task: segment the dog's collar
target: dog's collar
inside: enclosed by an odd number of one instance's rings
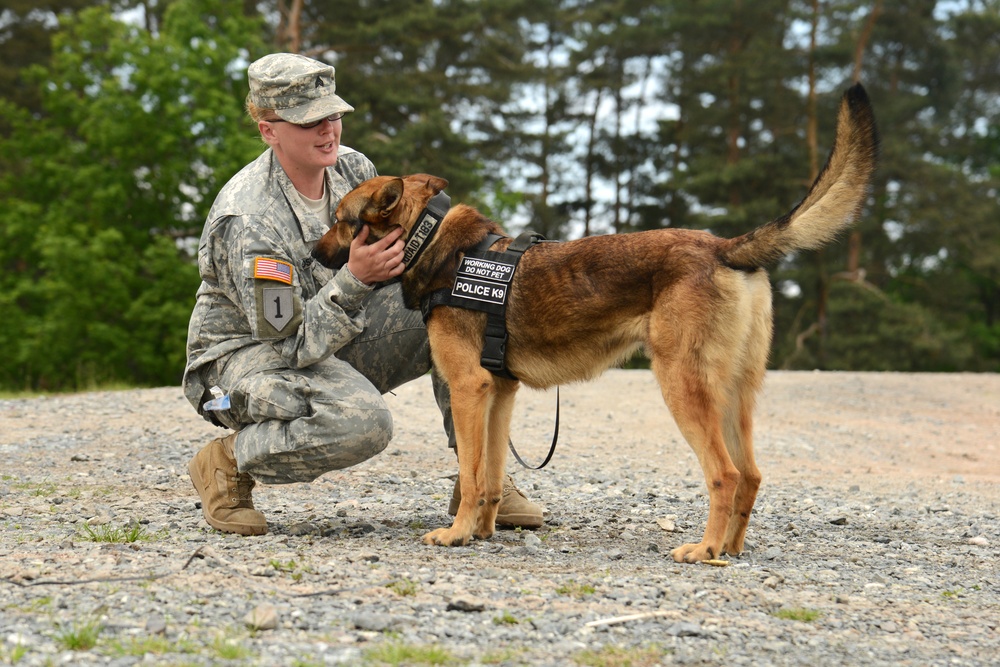
[[[409,269],[417,260],[422,252],[436,232],[441,222],[450,209],[450,197],[442,190],[432,197],[418,217],[418,221],[412,228],[404,248],[403,262],[405,267],[404,271]]]

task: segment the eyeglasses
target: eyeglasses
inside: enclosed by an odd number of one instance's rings
[[[313,122],[305,124],[299,124],[290,122],[280,118],[267,120],[267,122],[286,122],[296,127],[303,129],[311,129],[316,127],[324,121],[330,121],[331,123],[336,121],[342,119],[345,114],[344,112],[340,112]]]

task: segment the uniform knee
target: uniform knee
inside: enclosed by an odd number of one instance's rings
[[[309,482],[329,471],[344,469],[361,463],[377,455],[386,448],[393,435],[392,415],[386,407],[362,407],[313,403],[314,412],[311,416],[291,423],[275,421],[253,425],[245,429],[240,468],[265,483]]]
[[[390,412],[384,403],[372,404],[364,403],[360,405],[337,401],[331,404],[314,403],[314,414],[310,421],[314,422],[309,430],[313,441],[303,444],[313,452],[318,466],[329,470],[349,467],[369,459],[383,451],[393,437],[393,420]]]

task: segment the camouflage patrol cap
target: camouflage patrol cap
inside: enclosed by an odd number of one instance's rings
[[[248,75],[250,89],[249,100],[260,108],[273,109],[280,118],[292,123],[305,124],[317,121],[334,114],[354,111],[353,107],[336,95],[335,71],[334,67],[305,56],[289,53],[278,53],[265,56],[250,65]]]

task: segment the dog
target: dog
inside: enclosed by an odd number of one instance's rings
[[[426,544],[456,546],[491,537],[501,494],[515,395],[520,383],[538,389],[593,379],[644,346],[665,402],[703,469],[709,497],[708,520],[700,542],[681,545],[670,552],[676,562],[694,563],[742,553],[748,523],[762,477],[754,458],[752,425],[756,398],[764,380],[773,330],[771,285],[765,267],[796,251],[816,249],[832,241],[855,222],[866,199],[878,158],[879,136],[865,88],[856,83],[841,98],[834,145],[825,166],[802,201],[788,213],[740,237],[724,239],[704,231],[671,228],[538,244],[524,252],[513,276],[506,308],[506,366],[515,379],[494,374],[481,366],[486,313],[448,305],[433,308],[426,321],[434,367],[450,387],[459,466],[461,502],[452,525],[423,535]],[[332,226],[313,249],[315,259],[330,267],[342,266],[354,235],[367,224],[370,243],[399,226],[410,235],[429,201],[448,185],[442,178],[420,173],[404,177],[379,176],[362,183],[340,201]],[[449,207],[433,237],[400,277],[406,306],[416,309],[433,291],[452,288],[461,258],[491,233],[503,235],[501,227],[468,205]],[[503,237],[491,249],[504,250],[512,239]]]

